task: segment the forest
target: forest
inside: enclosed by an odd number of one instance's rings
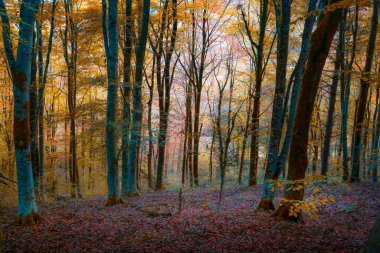
[[[380,190],[378,165],[380,130],[380,0],[0,0],[0,251],[9,252],[380,252]]]

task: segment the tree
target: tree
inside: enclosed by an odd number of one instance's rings
[[[268,161],[265,172],[265,180],[271,179],[273,173],[276,173],[278,166],[278,155],[280,147],[281,134],[283,126],[283,105],[288,103],[284,101],[286,85],[286,76],[288,52],[291,7],[292,1],[286,0],[282,0],[280,4],[274,1],[276,14],[276,30],[278,34],[277,45],[276,82],[271,121],[268,157]],[[265,185],[269,182],[264,182],[263,195],[267,198],[268,190],[273,188]]]
[[[216,130],[216,135],[218,142],[218,156],[220,171],[220,186],[218,208],[219,212],[221,207],[222,197],[225,181],[226,172],[228,161],[228,154],[230,145],[232,140],[232,136],[235,126],[237,116],[243,103],[240,103],[233,112],[232,98],[233,100],[235,81],[235,69],[232,52],[227,56],[226,65],[226,74],[221,81],[215,74],[215,79],[217,83],[218,88],[217,111],[214,122]],[[229,95],[227,102],[227,108],[225,109],[223,105],[225,93],[226,87],[228,87]],[[224,116],[224,112],[226,111]]]
[[[296,109],[296,114],[291,147],[289,157],[289,170],[284,195],[278,207],[272,215],[282,219],[303,222],[302,213],[299,207],[302,203],[304,192],[304,182],[305,174],[308,163],[307,150],[310,124],[313,111],[314,104],[317,94],[319,83],[323,68],[329,52],[331,45],[341,17],[342,9],[338,4],[342,0],[330,0],[328,5],[332,5],[328,12],[323,14],[315,31],[312,33],[310,51],[308,56],[308,60],[303,73],[302,83],[300,89],[299,100]],[[296,211],[289,211],[292,209]]]
[[[244,25],[244,31],[247,36],[250,43],[251,48],[251,52],[249,54],[253,63],[255,67],[255,83],[254,92],[253,107],[251,119],[251,133],[250,156],[249,183],[249,187],[257,184],[258,151],[259,143],[259,131],[260,123],[259,125],[260,109],[261,88],[263,81],[264,74],[267,64],[268,60],[264,58],[264,48],[265,36],[267,28],[267,23],[269,11],[268,8],[268,2],[269,1],[265,0],[260,1],[260,6],[259,33],[258,42],[255,42],[253,37],[251,24],[245,14],[242,5],[241,8],[241,14]],[[243,149],[243,155],[244,153],[244,147]],[[269,59],[270,52],[268,56]],[[245,146],[245,143],[242,144]]]
[[[365,250],[366,253],[376,252],[380,251],[380,243],[379,245],[380,237],[380,210],[377,215],[377,217],[370,234],[369,237]]]
[[[370,35],[368,41],[367,50],[367,54],[364,68],[361,74],[359,99],[358,104],[357,111],[360,112],[356,114],[353,141],[352,168],[350,177],[350,181],[353,182],[359,181],[360,158],[362,145],[363,124],[365,115],[365,111],[367,102],[368,92],[371,81],[371,73],[376,43],[376,38],[378,30],[379,16],[379,1],[373,1],[373,9],[372,13]]]
[[[43,120],[44,112],[44,98],[45,88],[47,80],[47,76],[50,64],[50,56],[51,54],[53,41],[55,24],[55,13],[58,2],[54,0],[51,5],[50,29],[49,33],[46,57],[44,66],[43,52],[42,48],[43,44],[43,40],[41,35],[42,31],[42,21],[38,20],[36,21],[37,25],[37,30],[35,34],[36,40],[33,48],[32,67],[32,73],[30,90],[31,110],[30,108],[31,138],[32,162],[34,180],[36,195],[43,199],[44,199],[44,186],[43,182],[44,168],[44,124]],[[44,4],[43,2],[39,7],[39,12],[42,13]],[[37,71],[38,73],[38,85],[37,82]]]
[[[128,190],[128,155],[130,132],[131,118],[130,99],[131,101],[132,75],[131,71],[132,63],[133,35],[134,37],[133,29],[132,4],[132,0],[126,0],[125,15],[126,15],[125,22],[125,34],[123,52],[124,61],[123,62],[123,72],[124,76],[123,91],[123,115],[122,138],[122,194],[124,198],[127,194]]]
[[[106,0],[102,0],[102,20],[104,39],[104,43],[107,61],[108,88],[107,99],[107,109],[106,132],[107,163],[107,177],[108,195],[107,206],[113,205],[121,203],[119,181],[117,146],[116,124],[117,106],[117,95],[118,81],[117,77],[118,69],[118,24],[117,20],[118,6],[118,0],[108,0],[108,10]]]
[[[156,184],[155,189],[160,190],[164,189],[163,182],[163,174],[165,162],[165,154],[167,135],[168,122],[170,103],[170,95],[173,79],[172,71],[174,74],[175,67],[171,69],[171,63],[176,41],[178,24],[177,15],[177,0],[171,0],[171,8],[169,12],[169,1],[165,0],[164,3],[161,23],[157,36],[157,48],[152,44],[156,59],[156,80],[159,99],[159,114],[160,120],[159,124],[158,147],[158,158]],[[162,75],[161,73],[161,62],[162,56],[164,59],[164,67]],[[170,23],[173,26],[170,28]],[[165,42],[163,39],[167,38]]]
[[[376,101],[377,105],[376,106],[374,117],[374,131],[371,149],[370,165],[371,177],[372,182],[377,182],[377,170],[378,150],[379,146],[380,128],[380,104],[377,97]],[[378,97],[379,96],[380,83],[378,81],[377,88],[377,95]],[[380,66],[379,68],[379,74],[380,72]]]
[[[352,27],[352,46],[350,52],[350,59],[345,60],[345,42],[342,46],[342,49],[340,53],[342,59],[340,79],[340,88],[341,112],[342,116],[341,121],[341,134],[342,156],[343,175],[342,177],[343,181],[347,181],[349,174],[349,159],[347,135],[348,133],[348,120],[349,106],[351,85],[351,81],[353,65],[356,57],[357,38],[358,24],[358,19],[355,14],[355,19],[354,24]],[[346,23],[347,11],[348,10],[344,10],[344,11],[341,23],[342,22]],[[340,37],[343,36],[342,40],[345,41],[346,39],[345,33],[341,33]],[[346,65],[344,63],[347,61]]]
[[[148,30],[150,14],[150,0],[144,0],[142,8],[141,26],[138,39],[136,42],[136,46],[135,75],[133,89],[133,103],[131,135],[130,140],[128,163],[128,180],[127,178],[128,186],[128,193],[133,194],[137,194],[137,187],[136,183],[138,159],[139,144],[141,136],[142,122],[142,91],[143,71],[143,67],[145,55],[147,39],[148,35]]]
[[[63,37],[64,57],[67,68],[67,102],[69,110],[70,132],[70,145],[69,150],[70,154],[69,161],[69,170],[71,186],[71,198],[81,197],[77,156],[77,137],[76,124],[77,102],[77,69],[78,49],[78,45],[77,41],[78,37],[78,30],[77,23],[74,19],[74,5],[73,0],[64,0],[65,16],[65,25]]]
[[[323,145],[321,160],[321,175],[326,175],[328,168],[328,164],[330,151],[330,147],[332,131],[334,123],[334,115],[337,90],[339,79],[339,75],[338,70],[339,72],[342,62],[342,58],[341,60],[342,53],[344,46],[345,21],[345,17],[343,17],[340,23],[339,38],[338,45],[336,51],[334,66],[334,70],[330,92],[330,97],[328,109],[328,114],[326,122],[326,128],[324,140]],[[356,18],[358,14],[358,11],[356,11]]]
[[[13,127],[14,135],[14,145],[15,149],[18,190],[18,215],[19,223],[24,224],[32,224],[41,220],[36,204],[32,169],[31,158],[30,117],[30,99],[29,92],[31,77],[32,54],[33,40],[33,30],[35,26],[36,14],[39,4],[39,0],[22,0],[20,8],[19,36],[16,60],[13,54],[13,46],[11,40],[11,28],[7,12],[6,6],[3,0],[0,0],[0,13],[2,21],[2,30],[4,47],[8,66],[11,71],[13,84],[14,102],[14,123]]]

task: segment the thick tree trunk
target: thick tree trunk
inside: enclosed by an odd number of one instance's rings
[[[293,135],[289,158],[289,167],[288,180],[283,198],[273,215],[282,219],[303,222],[302,212],[298,205],[302,204],[304,193],[304,182],[305,174],[308,163],[308,159],[307,154],[309,130],[315,99],[317,95],[317,91],[319,86],[319,82],[325,62],[327,58],[335,33],[339,24],[342,9],[338,8],[323,15],[311,37],[311,46],[307,62],[303,76],[297,108]],[[339,2],[339,0],[330,0],[328,4],[333,4]]]
[[[104,40],[107,62],[108,85],[107,100],[106,131],[107,170],[107,177],[108,195],[107,206],[118,204],[121,202],[120,193],[119,180],[118,176],[119,172],[118,168],[117,149],[116,118],[117,114],[117,97],[118,83],[117,76],[118,72],[117,68],[118,62],[118,30],[117,23],[118,0],[108,0],[108,20],[107,17],[107,5],[106,0],[102,0],[103,16],[102,15]]]
[[[301,52],[296,66],[294,72],[294,84],[292,90],[291,97],[291,101],[289,111],[289,116],[286,133],[284,141],[281,152],[279,156],[278,167],[276,173],[274,173],[272,180],[276,180],[279,174],[285,172],[286,160],[288,156],[291,144],[292,137],[296,111],[296,107],[298,100],[299,95],[299,91],[301,84],[302,80],[302,76],[307,59],[310,46],[310,40],[313,26],[316,18],[312,15],[307,18],[305,22],[303,32],[302,39]],[[308,13],[313,12],[316,8],[317,0],[309,1]]]
[[[142,104],[142,92],[143,70],[143,66],[146,48],[147,39],[148,35],[149,17],[150,13],[150,0],[144,0],[143,5],[141,21],[141,31],[139,31],[139,41],[136,42],[136,49],[135,72],[135,77],[133,89],[133,103],[132,124],[132,128],[130,142],[128,162],[128,194],[137,194],[136,175],[137,167],[138,163],[139,139],[141,138],[142,120],[143,107]]]
[[[22,1],[20,9],[19,40],[17,51],[17,59],[14,58],[12,45],[10,40],[11,36],[9,21],[4,1],[0,0],[0,5],[3,35],[4,48],[13,80],[14,106],[14,117],[13,134],[15,151],[18,188],[18,212],[19,222],[22,224],[26,223],[30,224],[39,221],[40,217],[37,213],[37,207],[35,199],[32,165],[31,161],[30,116],[30,99],[29,92],[31,77],[32,54],[33,40],[33,32],[36,15],[36,10],[38,10],[38,1],[34,0],[26,1]]]
[[[282,108],[284,103],[284,99],[286,84],[286,75],[288,51],[291,6],[292,1],[288,0],[282,0],[281,7],[276,5],[276,18],[277,22],[276,27],[279,34],[277,42],[277,54],[276,77],[276,81],[271,123],[268,156],[268,160],[265,179],[271,178],[276,171],[278,166],[278,157],[280,145],[281,135],[283,125],[282,118]]]
[[[288,51],[289,36],[291,9],[291,5],[292,1],[286,0],[282,0],[279,7],[277,3],[275,4],[276,18],[276,27],[278,35],[277,44],[277,54],[276,77],[275,91],[273,105],[270,132],[270,137],[268,151],[268,161],[266,167],[263,188],[262,198],[257,209],[270,210],[275,209],[272,202],[274,191],[273,185],[271,180],[272,176],[276,171],[278,167],[278,158],[283,122],[283,116],[282,114],[283,110],[286,82],[286,75]]]
[[[380,242],[379,244],[380,238],[380,211],[378,211],[376,220],[373,226],[367,242],[366,247],[364,252],[367,253],[380,252]]]

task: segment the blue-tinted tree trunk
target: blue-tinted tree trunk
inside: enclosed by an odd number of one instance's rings
[[[13,130],[15,150],[17,176],[18,186],[18,215],[20,223],[34,223],[41,219],[37,212],[37,207],[35,197],[31,157],[30,119],[30,99],[29,92],[31,76],[33,37],[33,31],[35,24],[36,14],[39,2],[38,0],[26,0],[22,1],[20,9],[19,40],[17,51],[17,59],[14,58],[10,30],[9,21],[4,1],[0,0],[0,7],[2,23],[4,47],[13,81],[14,103],[14,126]]]
[[[278,35],[277,48],[276,82],[275,89],[271,122],[269,147],[268,154],[268,162],[266,170],[266,178],[271,178],[277,169],[278,155],[279,151],[282,127],[282,107],[284,103],[285,90],[286,86],[286,80],[289,34],[291,10],[291,0],[282,0],[280,6],[278,6],[275,0],[276,18],[276,27]]]
[[[366,244],[366,247],[364,251],[366,253],[380,252],[380,242],[379,244],[380,238],[380,210],[379,210],[374,224],[370,233],[368,240]]]
[[[142,92],[143,70],[143,66],[147,41],[150,9],[150,0],[144,0],[143,3],[141,30],[139,33],[139,40],[136,44],[136,52],[135,73],[135,77],[133,89],[133,103],[132,124],[132,128],[130,140],[129,153],[127,186],[129,194],[133,194],[137,193],[137,187],[136,176],[138,162],[139,140],[141,138],[142,118],[143,107],[142,106]]]
[[[344,70],[352,70],[352,65],[354,61],[356,53],[356,43],[357,19],[355,22],[353,33],[353,44],[351,52],[351,59],[348,65],[344,64],[344,59],[345,43],[342,44],[342,49],[340,53],[342,59],[341,70],[343,73],[340,74],[340,90],[341,112],[342,117],[341,120],[341,132],[342,154],[342,169],[343,171],[342,180],[345,181],[348,179],[348,152],[347,135],[348,113],[350,95],[351,79],[351,73],[347,74],[348,75],[344,74]],[[342,17],[341,25],[345,24],[346,20],[347,10],[344,10],[344,13]],[[339,36],[343,36],[343,41],[345,41],[345,34],[341,32]]]
[[[118,50],[118,24],[117,20],[118,0],[108,0],[108,18],[106,18],[107,14],[107,7],[106,0],[102,0],[103,16],[103,27],[104,41],[107,60],[108,87],[107,98],[106,134],[107,167],[107,176],[108,196],[107,205],[113,205],[121,202],[118,173],[117,146],[116,122],[117,108],[117,93],[118,85],[117,80]]]
[[[311,16],[306,19],[303,30],[301,50],[299,58],[296,67],[295,66],[294,82],[291,95],[291,101],[289,111],[289,117],[287,126],[287,130],[281,152],[278,159],[278,167],[273,179],[277,179],[277,178],[280,173],[285,171],[285,166],[289,151],[290,150],[294,124],[295,120],[296,108],[298,100],[300,86],[302,82],[302,76],[307,59],[310,46],[310,41],[312,30],[315,20],[315,16]],[[317,0],[312,0],[309,2],[308,13],[313,12],[316,8]]]
[[[367,51],[365,66],[362,73],[360,84],[360,89],[357,113],[355,120],[353,144],[352,165],[352,169],[350,177],[350,182],[355,182],[360,180],[359,175],[360,163],[360,159],[362,143],[363,126],[365,114],[365,110],[367,102],[368,92],[371,81],[371,73],[374,55],[375,50],[376,46],[376,38],[378,30],[379,8],[379,2],[375,0],[373,2],[373,11],[371,21],[371,26],[370,35],[368,40]]]
[[[263,186],[262,198],[257,208],[265,210],[274,210],[273,200],[274,190],[274,186],[271,180],[272,176],[275,174],[278,167],[278,156],[283,125],[282,114],[286,85],[287,60],[288,54],[289,34],[291,10],[291,5],[292,1],[284,0],[281,3],[281,7],[277,5],[275,0],[276,18],[276,27],[278,35],[277,48],[276,82],[271,123],[268,155],[268,159]]]

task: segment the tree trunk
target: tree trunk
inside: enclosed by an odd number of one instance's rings
[[[374,182],[378,182],[377,178],[378,156],[379,143],[380,129],[380,105],[378,97],[379,95],[379,91],[380,83],[379,81],[377,85],[377,89],[376,110],[377,116],[374,116],[374,131],[372,143],[371,148],[370,165],[369,169],[371,173],[371,181]],[[380,66],[379,68],[379,73],[380,71]]]
[[[289,158],[289,165],[288,180],[283,198],[273,215],[282,219],[303,222],[302,213],[299,205],[302,203],[304,192],[304,180],[308,162],[307,152],[309,131],[312,113],[322,71],[326,60],[336,31],[339,23],[342,10],[339,8],[323,15],[311,37],[311,46],[307,62],[303,76],[300,90],[299,101],[297,105],[295,122]],[[328,4],[333,4],[339,2],[339,0],[330,0]],[[289,210],[294,209],[294,211]]]
[[[268,151],[268,161],[266,167],[263,188],[262,199],[259,204],[259,209],[270,210],[274,208],[271,200],[272,198],[273,188],[271,180],[272,176],[276,171],[278,167],[278,152],[279,152],[281,136],[283,124],[283,116],[282,114],[283,110],[286,82],[286,75],[288,51],[291,5],[292,1],[286,0],[281,0],[281,7],[275,4],[276,18],[276,29],[278,34],[277,47],[277,54],[276,77],[275,92],[274,96],[270,132],[270,137]]]
[[[107,62],[108,85],[107,100],[106,131],[107,170],[107,177],[108,195],[107,206],[118,204],[121,202],[118,176],[119,172],[118,168],[117,149],[116,119],[117,113],[117,95],[118,83],[117,76],[118,72],[117,68],[118,62],[118,30],[117,23],[118,0],[108,0],[108,20],[107,17],[107,5],[106,0],[102,0],[102,9],[103,11],[102,20],[104,40]]]
[[[367,102],[368,92],[371,81],[371,73],[374,55],[376,44],[376,38],[378,29],[379,5],[379,1],[373,1],[373,10],[371,22],[371,29],[367,47],[367,52],[365,66],[363,70],[360,82],[360,91],[357,111],[362,113],[357,113],[355,120],[353,149],[352,162],[352,169],[350,177],[350,182],[355,182],[360,180],[359,176],[361,148],[362,138],[363,123],[365,115],[365,109]]]
[[[367,242],[366,247],[364,252],[367,253],[380,252],[380,243],[379,245],[380,237],[380,211],[378,211],[376,220],[373,226]]]
[[[328,170],[331,139],[332,132],[334,124],[334,116],[337,90],[339,79],[339,74],[338,72],[340,69],[342,59],[340,58],[341,54],[341,49],[342,51],[344,40],[343,42],[344,34],[343,36],[344,30],[344,25],[345,25],[343,21],[341,21],[340,26],[340,32],[338,46],[336,52],[334,67],[334,71],[330,91],[330,97],[328,109],[328,114],[326,122],[325,134],[324,139],[322,151],[321,164],[321,175],[326,175]]]
[[[277,6],[275,7],[276,11],[276,27],[278,34],[279,32],[277,43],[277,55],[276,76],[275,95],[274,93],[273,109],[271,121],[270,136],[268,155],[268,162],[266,170],[266,178],[270,178],[277,170],[278,158],[281,135],[283,125],[282,122],[282,108],[284,103],[284,99],[286,84],[286,76],[287,62],[288,50],[289,34],[291,10],[291,5],[292,1],[288,0],[282,0],[281,7]]]
[[[31,159],[30,119],[30,98],[29,93],[31,77],[32,54],[33,38],[33,32],[36,15],[36,10],[38,10],[38,1],[34,0],[28,1],[24,0],[21,5],[20,10],[19,39],[22,43],[18,43],[17,54],[17,59],[14,58],[11,40],[11,34],[8,16],[4,1],[0,0],[0,4],[3,35],[3,42],[6,55],[13,80],[14,106],[14,117],[13,134],[15,151],[18,188],[18,219],[21,224],[27,223],[30,224],[39,221],[40,217],[37,213],[37,207],[35,197]]]
[[[126,0],[126,8],[125,31],[125,45],[123,49],[124,60],[123,65],[124,84],[123,91],[123,115],[122,138],[122,188],[121,192],[123,197],[127,196],[128,188],[128,151],[129,147],[130,127],[131,116],[130,110],[131,76],[132,54],[133,25],[132,12],[132,0]]]
[[[128,194],[137,194],[136,176],[137,166],[138,162],[139,140],[141,136],[142,120],[142,92],[143,70],[143,66],[146,48],[148,33],[150,6],[150,0],[144,0],[143,2],[141,22],[141,31],[139,31],[139,41],[136,42],[136,49],[135,72],[135,77],[133,89],[133,101],[132,124],[132,130],[131,134],[129,152],[128,163]]]

